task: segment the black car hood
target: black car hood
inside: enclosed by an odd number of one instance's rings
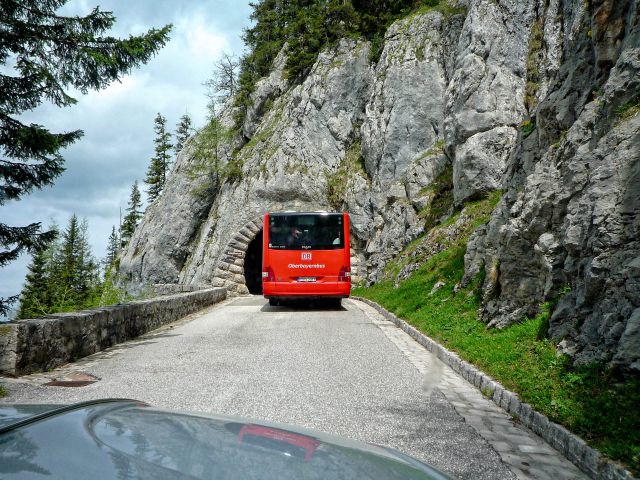
[[[28,418],[17,416],[17,422],[0,427],[0,479],[39,478],[89,479],[93,480],[118,478],[189,479],[385,479],[443,479],[448,478],[434,469],[394,450],[347,440],[294,427],[227,417],[182,413],[154,409],[140,402],[125,400],[108,400],[84,403],[55,410],[43,407],[45,413]]]

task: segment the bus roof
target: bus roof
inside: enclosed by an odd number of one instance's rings
[[[343,212],[337,212],[317,211],[309,212],[287,211],[283,211],[281,212],[266,212],[271,216],[279,216],[302,215],[343,215]]]

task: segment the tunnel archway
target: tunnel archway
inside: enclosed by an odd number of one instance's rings
[[[244,261],[244,270],[245,284],[250,294],[261,295],[262,293],[262,261],[263,239],[263,233],[261,229],[249,244],[246,251]]]

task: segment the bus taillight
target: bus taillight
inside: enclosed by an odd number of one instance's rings
[[[350,266],[345,266],[340,269],[339,276],[338,280],[341,282],[350,282],[351,280],[351,271]]]
[[[263,268],[262,275],[262,281],[270,282],[274,282],[275,281],[275,277],[274,270],[269,266]]]

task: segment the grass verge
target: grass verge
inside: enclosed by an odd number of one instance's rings
[[[539,334],[544,329],[553,306],[545,303],[537,317],[502,330],[488,329],[479,321],[477,312],[481,304],[481,274],[467,288],[454,292],[454,286],[459,283],[464,272],[464,258],[467,237],[458,239],[448,248],[425,260],[422,266],[395,289],[393,279],[386,280],[367,288],[356,288],[352,293],[375,301],[491,376],[537,410],[580,436],[610,458],[620,461],[636,474],[640,473],[640,379],[621,379],[612,372],[598,366],[572,368],[566,358],[557,356],[554,343]],[[436,282],[444,282],[444,287],[432,292]],[[478,206],[476,211],[485,212]]]

